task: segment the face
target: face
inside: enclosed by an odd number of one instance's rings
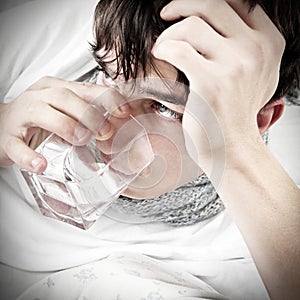
[[[107,69],[107,73],[100,72],[97,80],[97,84],[105,85],[116,89],[125,96],[131,108],[131,114],[145,127],[154,155],[154,160],[128,187],[123,194],[126,196],[137,199],[143,199],[155,197],[170,191],[194,179],[202,173],[198,167],[189,156],[186,150],[181,122],[184,110],[184,106],[187,97],[186,88],[183,84],[176,82],[177,72],[173,66],[161,61],[156,61],[156,70],[159,70],[160,77],[155,70],[150,70],[147,78],[138,78],[134,81],[125,83],[120,75],[116,80],[112,80],[111,75],[114,71],[114,65],[110,66],[112,69]],[[102,150],[106,145],[102,145]]]

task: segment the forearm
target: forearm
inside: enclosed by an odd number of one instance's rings
[[[242,145],[227,153],[227,160],[222,183],[218,189],[219,194],[242,233],[249,247],[261,276],[272,299],[296,299],[300,293],[299,281],[300,277],[300,191],[268,149],[262,142]]]

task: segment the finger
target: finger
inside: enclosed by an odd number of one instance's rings
[[[87,128],[79,122],[71,117],[61,112],[50,106],[46,103],[39,101],[35,104],[35,108],[37,112],[43,111],[43,114],[39,113],[33,113],[24,120],[24,124],[30,124],[30,127],[36,127],[44,129],[51,132],[55,133],[70,143],[77,145],[82,145],[87,143],[91,138],[93,133]]]
[[[186,18],[180,22],[176,23],[165,30],[157,39],[156,44],[157,45],[163,41],[168,39],[173,40],[184,41],[188,43],[195,49],[207,58],[211,58],[216,56],[218,52],[224,53],[226,45],[226,39],[215,31],[209,24],[202,19],[196,16],[192,16]]]
[[[60,87],[65,88],[70,90],[81,98],[90,103],[99,103],[104,96],[102,95],[107,95],[108,91],[113,89],[100,85],[87,82],[82,82],[68,81],[53,77],[47,76],[42,78],[30,87],[31,90],[38,90],[42,89]],[[115,116],[126,117],[130,114],[130,107],[124,97],[116,91],[110,93],[111,97],[106,103],[106,107],[109,112],[114,114]]]
[[[279,31],[278,29],[260,5],[256,5],[253,10],[249,11],[249,12],[245,18],[252,28],[258,32],[260,32],[264,34],[264,39],[269,41],[274,45],[276,49],[281,50],[285,47],[285,41],[283,36]]]
[[[20,167],[27,170],[35,173],[39,173],[45,170],[47,166],[47,162],[45,158],[40,154],[31,149],[20,139],[16,137],[11,137],[6,144],[5,150],[9,158],[14,162]]]
[[[130,105],[129,104],[125,98],[119,92],[112,88],[106,88],[103,93],[93,100],[91,103],[97,107],[102,107],[106,110],[106,115],[113,115],[114,117],[121,118],[126,118],[130,115],[131,111]]]
[[[74,82],[68,81],[66,87],[68,88],[78,95],[78,96],[99,107],[103,106],[108,113],[113,115],[117,117],[123,118],[127,117],[130,113],[130,107],[125,98],[113,88],[102,86],[98,84],[94,84],[85,82]]]
[[[40,102],[41,103],[46,103],[56,110],[70,117],[76,121],[78,121],[90,130],[95,134],[103,127],[105,122],[107,122],[105,114],[106,110],[102,105],[97,106],[92,103],[87,103],[75,93],[69,89],[60,87],[52,87],[41,90],[35,91],[31,91],[31,94],[29,96],[31,101],[36,101],[38,106]],[[45,110],[46,108],[42,108]]]
[[[108,121],[103,107],[96,107],[92,104],[86,102],[79,97],[70,90],[65,88],[57,87],[55,88],[48,88],[41,90],[28,90],[26,93],[26,97],[21,99],[25,100],[25,104],[20,116],[23,126],[30,127],[39,127],[51,132],[55,133],[72,144],[79,145],[85,144],[91,138],[92,134],[101,136],[104,139],[109,138],[113,132],[113,128]]]
[[[206,59],[202,56],[188,43],[183,41],[169,40],[164,40],[153,48],[152,52],[154,56],[158,59],[166,61],[180,70],[186,75],[192,85],[194,78],[198,79],[202,77],[202,80],[198,80],[197,86],[205,82],[207,78],[207,74],[209,74],[212,68],[210,61]]]
[[[84,100],[68,89],[59,87],[53,88],[46,88],[42,90],[34,90],[27,91],[26,97],[28,98],[27,104],[27,110],[31,112],[27,114],[27,123],[34,123],[34,126],[38,126],[49,131],[54,132],[66,140],[75,144],[82,144],[88,141],[91,136],[91,133],[98,135],[105,139],[109,136],[111,136],[113,128],[109,123],[105,114],[106,110],[101,106],[96,106],[93,104],[85,102]],[[41,115],[39,112],[45,112]],[[87,131],[88,128],[90,132]]]
[[[254,7],[250,7],[249,3],[246,2],[248,1],[232,0],[227,0],[228,4],[233,8],[244,22],[251,28],[255,30],[267,33],[274,32],[274,30],[278,31],[276,27],[273,23],[269,17],[260,5],[256,4]]]
[[[182,0],[174,0],[164,7],[161,13],[162,18],[169,21],[178,19],[182,17],[197,16],[202,18],[219,33],[225,37],[231,37],[240,35],[244,33],[244,31],[249,29],[248,25],[242,19],[238,14],[226,1],[214,0],[188,0],[190,1]],[[246,4],[243,9],[250,8]]]

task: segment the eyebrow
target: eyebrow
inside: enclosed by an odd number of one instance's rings
[[[139,88],[141,92],[145,95],[154,97],[155,99],[167,102],[185,107],[187,100],[187,94],[185,90],[185,93],[181,96],[177,96],[173,95],[170,93],[162,91],[159,90],[148,86],[145,82],[141,82],[138,88]],[[112,74],[115,74],[113,70],[105,64],[105,66],[101,67],[100,65],[100,71],[105,72],[111,77],[114,78]],[[118,74],[122,76],[122,73]]]
[[[176,97],[176,96],[166,92],[160,91],[159,90],[148,87],[144,88],[143,89],[143,93],[145,93],[145,94],[153,97],[159,100],[165,101],[173,104],[180,105],[184,107],[186,103],[186,96],[178,97]]]

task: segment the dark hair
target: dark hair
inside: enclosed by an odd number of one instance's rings
[[[281,33],[285,39],[286,44],[281,63],[279,84],[272,98],[274,100],[282,97],[288,93],[293,93],[293,90],[299,88],[300,84],[299,72],[300,60],[300,34],[299,30],[300,16],[300,2],[297,0],[271,0],[273,1],[265,0],[246,0],[253,8],[257,3],[263,8],[269,17]]]
[[[154,68],[153,57],[151,53],[152,46],[157,38],[167,27],[171,26],[174,22],[167,22],[160,18],[160,11],[171,0],[154,0],[150,1],[130,0],[101,0],[96,7],[94,18],[94,32],[95,42],[91,44],[94,56],[102,70],[106,71],[106,64],[113,61],[107,61],[108,54],[113,51],[116,57],[114,60],[117,65],[117,70],[115,74],[109,74],[115,78],[122,72],[126,81],[137,77],[138,71],[142,70],[143,75],[146,76],[149,65]],[[286,46],[281,63],[279,84],[275,93],[271,99],[277,99],[285,95],[294,85],[299,86],[299,60],[300,54],[299,27],[299,1],[295,0],[275,0],[271,1],[267,0],[246,0],[252,9],[256,4],[260,4],[285,38],[286,42]],[[183,73],[179,71],[177,80],[184,83],[188,83],[188,81]],[[103,53],[96,53],[101,49],[105,49]]]

